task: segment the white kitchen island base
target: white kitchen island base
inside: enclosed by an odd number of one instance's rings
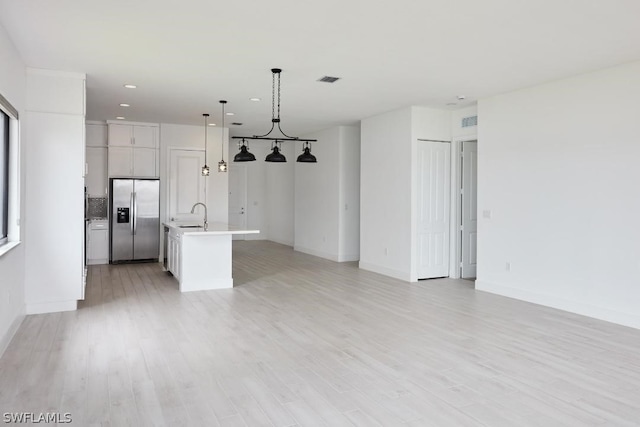
[[[207,230],[172,223],[168,223],[169,231],[168,252],[168,270],[175,276],[179,283],[179,290],[183,292],[229,288],[233,288],[232,267],[232,234],[249,234],[258,233],[258,230],[249,230],[239,229],[223,224],[215,223],[210,225]]]

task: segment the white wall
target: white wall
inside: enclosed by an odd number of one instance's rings
[[[339,253],[340,193],[340,161],[341,155],[340,151],[341,135],[340,128],[336,127],[315,133],[305,135],[304,138],[319,139],[317,143],[312,143],[312,152],[318,159],[318,163],[295,163],[295,239],[294,250],[337,261]],[[302,143],[295,143],[295,150],[292,162],[302,153]]]
[[[209,127],[207,135],[207,163],[211,169],[210,175],[206,178],[207,194],[207,202],[209,222],[228,222],[228,173],[217,172],[217,166],[221,156],[220,148],[222,135],[219,127]],[[166,221],[167,205],[167,196],[169,151],[171,148],[196,149],[204,151],[204,126],[192,126],[160,123],[160,168],[161,190],[161,220]],[[225,161],[229,162],[228,153],[226,147],[224,154]],[[225,148],[229,130],[225,129]]]
[[[461,208],[461,204],[459,190],[463,184],[460,182],[461,176],[461,168],[460,157],[461,142],[466,141],[477,140],[477,126],[462,127],[462,119],[468,117],[477,115],[477,105],[466,107],[451,112],[451,137],[452,141],[451,146],[451,175],[452,179],[450,229],[451,242],[450,249],[450,263],[449,270],[451,278],[460,278],[461,244],[461,232],[459,228],[461,220],[460,212]]]
[[[360,238],[360,268],[376,272],[404,280],[410,280],[411,256],[411,225],[412,139],[412,108],[406,108],[361,120]]]
[[[298,154],[293,144],[289,142],[283,143],[281,152],[286,156],[288,162],[280,163],[267,163],[265,166],[265,180],[266,188],[265,192],[267,196],[266,205],[266,215],[268,220],[267,233],[267,239],[272,241],[290,246],[294,245],[294,164]],[[263,158],[257,158],[257,162],[264,162]]]
[[[267,143],[255,141],[249,141],[249,151],[256,156],[256,161],[243,163],[247,166],[247,205],[245,208],[247,224],[247,228],[260,230],[260,234],[249,234],[244,236],[246,240],[267,240],[269,235],[268,221],[266,209],[268,197],[266,182],[266,167],[271,165],[263,160],[270,151],[270,147]],[[231,159],[239,152],[238,148],[237,141],[233,140],[230,144]]]
[[[27,69],[27,88],[23,138],[27,160],[26,174],[25,213],[23,223],[25,227],[25,261],[26,265],[25,286],[26,313],[34,313],[74,310],[83,294],[84,190],[84,161],[85,143],[84,134],[85,78],[84,74],[32,69]]]
[[[312,144],[312,153],[318,158],[318,163],[295,163],[295,250],[337,261],[354,261],[359,259],[359,227],[360,133],[359,128],[342,126],[321,131],[316,133],[304,135],[304,138],[315,139],[319,141]],[[297,143],[293,161],[302,153],[303,143]]]
[[[24,297],[25,285],[25,255],[24,244],[21,244],[0,257],[0,355],[2,354],[24,317],[25,311]],[[21,119],[24,112],[25,101],[26,77],[25,67],[19,55],[2,26],[0,26],[0,92],[18,111]],[[20,215],[24,212],[25,188],[24,184],[25,156],[20,152],[20,172],[21,180],[20,192],[21,208],[19,209]],[[21,240],[24,240],[24,227],[21,227],[22,235]]]
[[[481,213],[478,228],[478,272],[477,289],[483,290],[640,328],[640,243],[638,184],[640,180],[640,151],[638,119],[640,91],[640,61],[625,65],[525,89],[479,101],[478,206]],[[483,218],[485,211],[491,212],[491,219]]]
[[[338,261],[356,261],[360,259],[360,158],[361,154],[360,133],[360,128],[352,126],[341,126],[340,131],[340,197],[339,208],[340,216]]]

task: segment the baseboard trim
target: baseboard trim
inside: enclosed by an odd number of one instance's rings
[[[4,335],[0,340],[0,358],[4,354],[10,343],[26,316],[23,314],[19,314],[14,320]]]
[[[288,242],[283,240],[278,240],[270,238],[265,240],[270,241],[287,246],[293,247],[293,243],[292,242]]]
[[[77,299],[72,301],[47,302],[45,303],[36,303],[26,304],[26,314],[38,314],[58,312],[69,311],[73,311],[77,310]]]
[[[554,296],[536,293],[480,280],[476,280],[475,285],[477,290],[495,294],[532,303],[565,311],[633,328],[640,329],[640,315],[622,312],[589,304],[568,300]]]
[[[359,268],[365,270],[380,274],[407,282],[410,282],[410,274],[405,272],[400,271],[379,266],[379,265],[372,264],[360,261],[359,264]]]
[[[294,250],[300,252],[311,255],[337,262],[338,262],[338,257],[337,255],[326,252],[316,250],[300,246],[294,246]]]

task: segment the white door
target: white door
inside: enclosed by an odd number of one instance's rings
[[[247,202],[247,164],[231,163],[229,165],[229,198],[228,202],[229,210],[229,224],[241,228],[246,228],[247,224],[246,204]],[[233,240],[245,240],[245,235],[233,234]]]
[[[477,141],[466,141],[462,143],[462,195],[461,199],[462,225],[461,231],[462,235],[461,266],[461,278],[476,278],[477,256]]]
[[[191,209],[195,203],[200,202],[206,203],[205,198],[205,179],[201,174],[201,169],[204,164],[204,152],[200,150],[192,150],[170,149],[169,182],[169,214],[168,218],[172,221],[190,221],[202,223],[204,218],[204,210],[200,205],[194,214],[190,213]]]
[[[418,158],[418,262],[417,269],[418,279],[424,279],[449,276],[449,250],[450,180],[450,143],[419,141],[417,150]]]

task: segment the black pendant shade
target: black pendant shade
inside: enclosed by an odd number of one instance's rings
[[[304,148],[304,150],[303,154],[299,155],[297,159],[297,162],[301,162],[316,163],[317,161],[316,157],[310,152],[310,147],[308,146]]]
[[[255,161],[256,159],[255,155],[249,152],[246,146],[246,145],[243,144],[240,148],[240,152],[235,155],[234,158],[234,162],[242,162]]]
[[[286,157],[282,154],[281,154],[278,145],[274,146],[271,153],[266,156],[265,161],[270,162],[286,162]]]

